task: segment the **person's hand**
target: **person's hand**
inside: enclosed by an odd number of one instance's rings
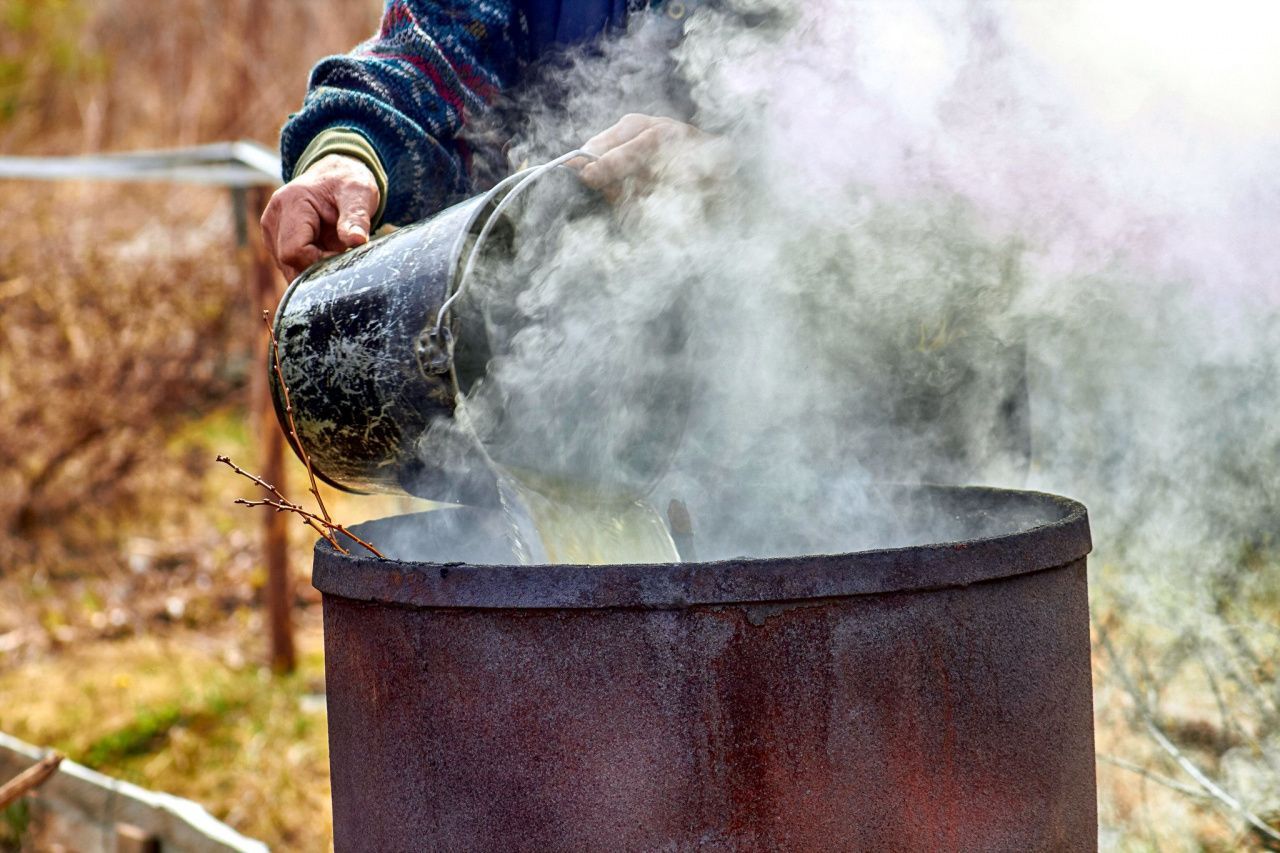
[[[586,185],[601,192],[612,201],[620,195],[628,182],[648,182],[658,176],[673,173],[681,179],[706,177],[708,163],[707,152],[715,138],[692,126],[670,118],[629,113],[614,125],[586,142],[581,149],[599,158],[580,167],[580,177]]]
[[[314,262],[368,242],[371,227],[371,218],[379,204],[379,190],[372,171],[357,159],[339,154],[332,154],[322,158],[273,194],[263,214],[261,221],[267,248],[287,280],[291,281]]]

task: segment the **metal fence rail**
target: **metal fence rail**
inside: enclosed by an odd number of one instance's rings
[[[144,181],[205,184],[236,188],[278,185],[281,181],[281,162],[277,153],[253,141],[234,141],[173,149],[54,157],[0,156],[0,179]]]

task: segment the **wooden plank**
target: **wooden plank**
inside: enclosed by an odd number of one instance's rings
[[[155,835],[131,824],[119,823],[115,826],[116,853],[160,853],[160,841]]]
[[[63,758],[61,754],[54,752],[50,752],[36,763],[0,787],[0,809],[4,809],[28,793],[34,790],[55,773]]]
[[[114,838],[118,824],[129,824],[157,837],[162,849],[190,853],[267,853],[266,845],[237,833],[194,802],[168,794],[151,791],[101,774],[70,760],[63,760],[54,774],[28,800],[31,818],[27,849],[85,851],[102,850],[109,839]],[[0,779],[12,776],[43,758],[45,751],[0,732]]]

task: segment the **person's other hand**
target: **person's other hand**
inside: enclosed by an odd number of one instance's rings
[[[332,154],[321,158],[305,171],[273,194],[263,214],[261,221],[267,248],[287,280],[291,281],[313,263],[364,243],[369,239],[372,216],[379,206],[379,190],[372,171],[357,159],[339,154]]]
[[[615,124],[582,145],[583,150],[599,158],[580,167],[580,176],[584,183],[613,200],[620,195],[626,182],[633,179],[643,182],[652,180],[659,174],[673,171],[672,167],[687,166],[689,174],[678,174],[681,179],[706,177],[708,158],[704,156],[713,137],[692,126],[670,118],[629,113]]]

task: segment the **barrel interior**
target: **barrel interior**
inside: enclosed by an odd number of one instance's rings
[[[822,524],[788,525],[787,520],[807,515],[791,506],[775,528],[745,529],[738,514],[691,508],[697,554],[702,561],[832,554],[966,542],[1010,536],[1065,521],[1078,505],[1051,496],[991,489],[918,486],[876,486],[854,505],[814,507],[814,516],[822,518]],[[360,527],[393,560],[423,563],[464,563],[474,565],[507,565],[519,561],[509,544],[513,520],[503,509],[456,507],[377,520]]]

